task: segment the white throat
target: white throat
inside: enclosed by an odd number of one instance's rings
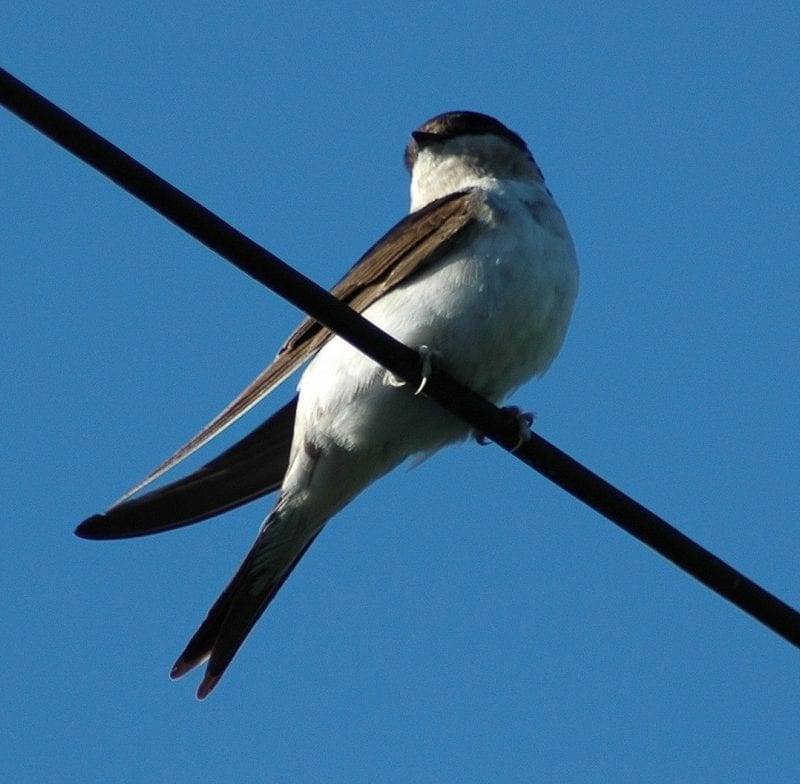
[[[531,183],[542,182],[543,178],[535,162],[520,149],[505,139],[489,134],[453,138],[435,147],[420,150],[413,167],[410,188],[411,203],[410,208],[412,212],[439,198],[460,190],[474,186],[487,179],[502,179],[519,180]]]

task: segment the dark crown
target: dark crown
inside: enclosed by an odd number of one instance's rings
[[[405,160],[407,168],[411,171],[420,149],[435,143],[461,136],[472,135],[493,134],[506,139],[530,156],[527,146],[520,136],[489,115],[470,111],[452,111],[435,116],[427,121],[411,134],[412,139],[406,147]]]

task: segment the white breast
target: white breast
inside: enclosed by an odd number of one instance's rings
[[[482,222],[466,247],[455,249],[424,276],[415,279],[382,298],[365,312],[365,316],[411,347],[424,344],[441,353],[446,368],[475,391],[498,400],[532,376],[546,371],[564,339],[577,288],[577,265],[573,246],[560,213],[543,186],[495,183],[485,190],[485,209]]]
[[[462,247],[457,247],[428,271],[390,292],[364,311],[364,316],[402,342],[414,348],[424,344],[441,355],[444,368],[475,391],[497,402],[528,378],[545,371],[557,353],[565,335],[577,289],[577,266],[573,246],[562,217],[543,185],[493,181],[484,184],[480,224]],[[381,445],[377,448],[405,451],[405,455],[432,448],[465,432],[466,428],[431,401],[386,384],[384,370],[337,337],[319,351],[301,379],[298,424],[320,438],[353,448]]]

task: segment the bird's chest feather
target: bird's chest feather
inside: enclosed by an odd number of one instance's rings
[[[379,300],[364,315],[409,346],[426,345],[441,354],[444,367],[478,392],[497,399],[536,373],[544,371],[560,345],[574,298],[574,253],[568,236],[557,233],[540,218],[549,214],[546,209],[532,210],[524,202],[514,201],[511,208],[494,209],[465,239],[463,243],[426,272]]]
[[[439,354],[443,368],[475,391],[497,402],[532,376],[545,371],[562,343],[575,295],[577,274],[573,247],[558,209],[543,190],[529,199],[486,196],[486,210],[447,255],[371,304],[362,315],[409,347],[426,346]],[[463,425],[424,397],[387,384],[385,370],[336,336],[320,350],[301,379],[298,421],[319,439],[328,439],[354,450],[356,444],[369,444],[371,449],[381,449],[380,444],[395,444],[399,433],[404,434],[396,451],[406,454],[434,448],[462,433]]]

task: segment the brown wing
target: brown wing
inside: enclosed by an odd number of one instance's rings
[[[297,400],[296,396],[253,431],[213,460],[189,475],[158,489],[117,504],[102,514],[95,515],[83,521],[74,532],[79,536],[88,539],[114,539],[135,537],[158,533],[199,522],[258,498],[280,487],[288,464]]]
[[[474,220],[474,188],[445,196],[408,215],[369,249],[332,290],[333,294],[359,312],[363,310],[393,288],[436,261],[449,249],[454,238],[465,230]],[[313,318],[306,318],[287,340],[272,363],[221,412],[196,435],[120,499],[115,506],[120,504],[169,470],[213,438],[259,402],[318,350],[333,334]]]
[[[449,247],[451,240],[473,220],[471,189],[450,194],[407,216],[370,248],[337,284],[331,289],[331,293],[360,313],[387,292],[437,260]],[[278,354],[278,359],[318,337],[313,350],[320,347],[331,335],[329,330],[312,318],[306,318],[285,342]]]

